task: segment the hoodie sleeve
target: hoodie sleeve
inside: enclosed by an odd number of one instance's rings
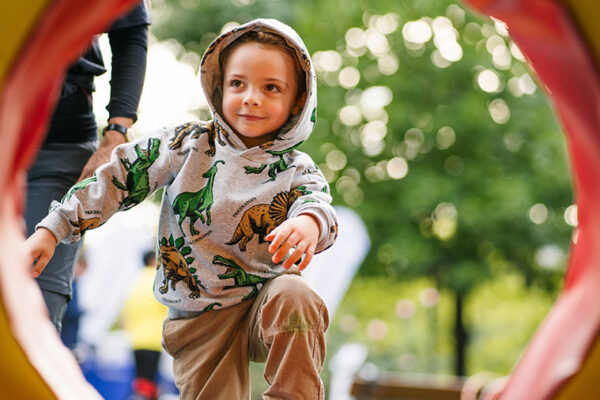
[[[67,243],[78,241],[85,230],[99,227],[118,211],[129,209],[140,203],[158,189],[170,183],[176,173],[169,153],[167,135],[169,131],[165,130],[152,135],[116,147],[109,162],[99,167],[92,176],[77,183],[68,191],[60,202],[54,201],[51,205],[49,214],[35,228],[44,227],[52,232],[58,240]]]
[[[331,204],[332,199],[330,195],[328,183],[316,165],[309,156],[302,153],[301,157],[294,158],[294,163],[296,166],[296,171],[292,187],[298,187],[305,193],[293,203],[288,213],[288,218],[292,218],[302,214],[308,214],[314,217],[319,221],[321,233],[317,245],[315,254],[321,252],[332,246],[336,239],[338,227],[337,219],[335,211]]]

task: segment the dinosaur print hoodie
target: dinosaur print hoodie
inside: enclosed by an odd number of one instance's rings
[[[332,245],[337,233],[337,222],[327,182],[311,158],[296,148],[308,137],[315,123],[316,99],[316,79],[308,52],[298,35],[290,27],[275,20],[256,20],[225,33],[216,39],[206,51],[201,64],[201,82],[213,116],[211,121],[186,123],[173,128],[164,128],[135,141],[118,146],[113,152],[110,162],[97,169],[94,176],[78,183],[58,202],[53,203],[50,214],[37,225],[48,229],[60,240],[67,243],[79,240],[84,231],[101,225],[116,212],[134,207],[160,188],[164,188],[159,225],[157,251],[157,265],[154,293],[158,300],[169,307],[171,316],[191,316],[200,312],[232,306],[255,296],[265,281],[282,273],[285,268],[272,262],[265,236],[286,219],[308,213],[319,221],[321,233],[316,251],[320,252]],[[307,98],[302,112],[290,116],[274,140],[261,146],[247,148],[226,123],[221,114],[221,72],[219,68],[219,53],[246,31],[258,29],[271,31],[280,35],[295,50],[306,79]]]

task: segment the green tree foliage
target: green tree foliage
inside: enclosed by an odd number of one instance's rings
[[[227,22],[243,23],[255,17],[276,17],[296,28],[311,51],[319,80],[319,104],[316,130],[303,148],[313,156],[330,182],[335,203],[348,205],[358,211],[368,226],[373,248],[359,271],[360,276],[383,276],[397,279],[430,278],[439,288],[466,296],[483,283],[501,275],[518,273],[527,285],[555,292],[562,276],[572,227],[565,222],[565,215],[572,215],[572,192],[564,139],[547,96],[500,23],[473,14],[460,3],[444,0],[393,1],[389,0],[290,0],[165,0],[155,2],[157,13],[154,33],[162,39],[174,38],[199,55]]]

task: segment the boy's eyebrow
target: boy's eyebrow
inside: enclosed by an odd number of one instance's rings
[[[225,74],[225,79],[237,78],[238,79],[243,78],[241,79],[246,78],[246,76],[242,74],[232,73],[234,74]],[[278,82],[286,86],[287,87],[289,87],[289,85],[286,81],[276,78],[266,78],[265,81],[268,82]]]

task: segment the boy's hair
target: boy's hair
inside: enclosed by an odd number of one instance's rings
[[[285,39],[278,34],[268,31],[250,31],[245,33],[235,40],[229,45],[222,50],[219,56],[219,67],[222,72],[224,71],[224,67],[231,52],[241,44],[253,42],[261,44],[274,46],[281,49],[290,55],[294,61],[294,67],[296,71],[297,85],[298,83],[297,99],[301,97],[306,90],[305,74],[302,68],[295,49],[288,45]]]

